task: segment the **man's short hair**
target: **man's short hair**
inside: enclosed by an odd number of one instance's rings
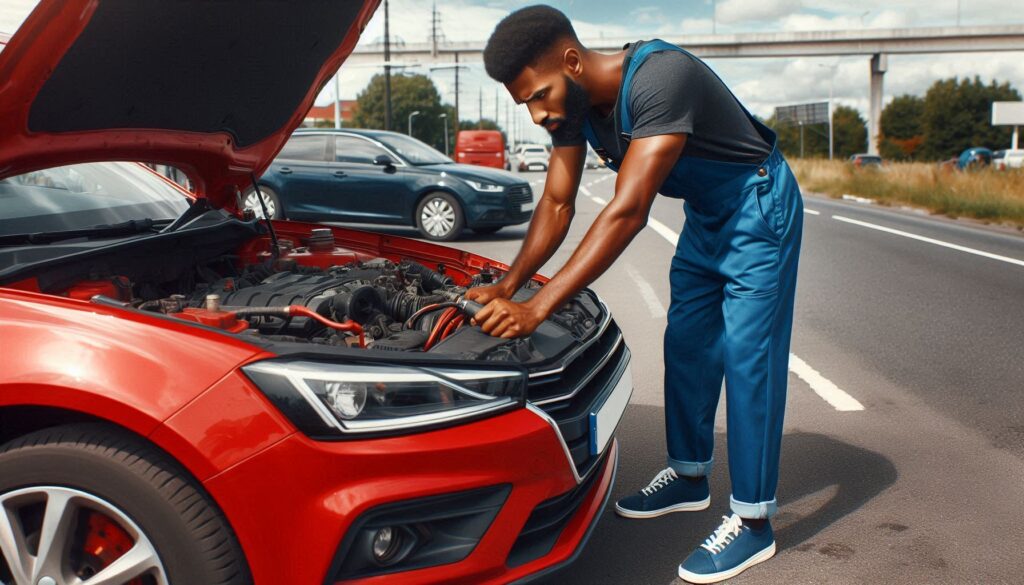
[[[523,69],[534,64],[552,47],[559,41],[567,37],[578,42],[575,32],[569,19],[561,12],[553,7],[542,5],[536,5],[520,9],[512,13],[499,22],[487,43],[483,53],[484,65],[489,76],[502,83],[509,83],[519,76]]]

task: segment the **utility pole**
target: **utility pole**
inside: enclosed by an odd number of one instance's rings
[[[482,91],[482,85],[479,89],[479,110],[478,129],[482,129],[482,120],[483,122],[482,113],[482,106],[483,102]]]
[[[388,0],[384,0],[384,57],[385,63],[384,67],[385,77],[385,109],[384,130],[391,130],[392,107],[391,98],[391,75],[390,52],[389,23],[389,7]]]
[[[459,64],[459,54],[455,52],[455,65],[449,65],[432,66],[429,70],[432,71],[446,69],[454,69],[454,84],[455,92],[453,124],[453,132],[458,133],[460,116],[459,118],[460,88],[459,73],[460,69],[469,68]]]

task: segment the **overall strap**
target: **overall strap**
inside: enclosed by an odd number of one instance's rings
[[[660,39],[654,39],[644,44],[632,55],[622,82],[621,102],[619,107],[621,131],[627,138],[631,136],[633,128],[631,116],[629,109],[629,96],[634,75],[641,65],[652,53],[670,50],[685,52],[682,48]]]
[[[655,39],[641,46],[632,56],[627,67],[622,86],[622,99],[620,107],[620,120],[622,133],[628,138],[632,131],[632,122],[628,107],[628,99],[630,86],[635,72],[651,53],[667,50],[675,50],[682,51],[682,49],[663,40]],[[614,171],[618,171],[618,164],[610,160],[606,151],[600,143],[587,117],[584,121],[582,132],[587,141],[599,156],[606,161],[606,166]]]

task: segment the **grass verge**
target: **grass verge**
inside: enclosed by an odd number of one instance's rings
[[[845,162],[814,159],[789,161],[802,188],[836,197],[848,194],[875,199],[881,204],[914,206],[951,217],[967,217],[993,223],[1010,224],[1024,230],[1024,170],[996,171],[990,169],[968,172],[961,172],[939,168],[936,164],[922,163],[893,163],[881,168],[858,169]]]

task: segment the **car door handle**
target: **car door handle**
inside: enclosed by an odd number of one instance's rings
[[[344,171],[338,170],[337,170],[333,172],[334,177],[335,176],[341,178],[347,177],[347,175]]]
[[[290,174],[293,172],[291,168],[287,167],[281,167],[278,172],[282,174]]]

